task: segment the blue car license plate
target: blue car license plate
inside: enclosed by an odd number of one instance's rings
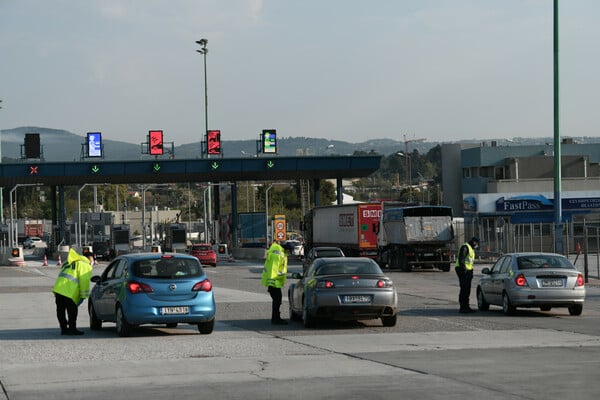
[[[161,310],[161,314],[164,315],[169,315],[188,314],[189,312],[189,307],[185,306],[181,306],[177,307],[162,307]]]
[[[370,295],[343,295],[345,296],[341,296],[342,305],[343,304],[370,304],[372,300],[372,299]]]

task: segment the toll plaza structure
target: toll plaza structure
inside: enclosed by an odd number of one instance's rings
[[[230,182],[232,194],[232,235],[237,238],[237,181],[313,180],[314,191],[312,192],[314,205],[319,205],[320,192],[318,183],[322,179],[336,179],[337,201],[341,205],[343,193],[342,179],[367,177],[379,169],[382,155],[340,156],[323,156],[232,158],[176,159],[153,159],[130,161],[108,161],[86,160],[70,162],[44,162],[40,160],[27,160],[17,163],[0,163],[0,186],[12,190],[19,186],[42,185],[52,187],[51,196],[53,215],[53,225],[59,226],[57,243],[65,236],[66,223],[64,191],[64,186],[80,186],[84,184],[158,184],[190,182]]]

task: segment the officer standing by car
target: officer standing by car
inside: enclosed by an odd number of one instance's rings
[[[64,263],[52,289],[55,296],[57,318],[61,329],[61,335],[83,335],[84,332],[76,328],[76,324],[78,312],[78,306],[82,303],[84,299],[89,297],[90,289],[90,281],[93,268],[93,254],[89,253],[84,256],[80,255],[72,249],[70,249],[66,263]]]
[[[470,300],[471,284],[473,277],[473,269],[475,258],[475,249],[477,249],[479,245],[479,239],[473,236],[470,240],[462,245],[459,250],[456,262],[455,270],[459,280],[460,290],[459,295],[460,313],[471,313],[476,311],[470,308]]]
[[[272,308],[271,323],[275,325],[286,325],[289,323],[280,317],[280,308],[282,301],[282,287],[286,284],[287,264],[287,256],[286,251],[278,242],[273,242],[267,252],[261,281],[262,285],[267,287],[272,300]]]

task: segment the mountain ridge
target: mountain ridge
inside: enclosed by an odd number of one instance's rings
[[[407,143],[403,141],[386,138],[371,139],[360,143],[352,143],[339,140],[331,140],[324,138],[292,137],[277,137],[278,156],[315,155],[349,155],[359,152],[369,153],[373,152],[387,156],[400,151],[404,152],[407,144],[409,153],[416,149],[420,154],[425,154],[432,148],[442,143],[490,143],[495,142],[505,145],[522,145],[551,143],[553,138],[522,138],[487,140],[470,140],[439,142],[416,141]],[[47,162],[74,161],[80,160],[84,154],[86,137],[61,129],[27,126],[0,130],[2,156],[3,162],[17,161],[21,159],[22,148],[26,133],[39,133],[42,147],[42,158]],[[103,138],[104,160],[110,161],[144,159],[152,156],[142,153],[143,143],[136,144]],[[222,140],[222,157],[233,158],[254,157],[257,152],[257,140]],[[174,158],[188,159],[201,158],[201,141],[173,146]],[[600,138],[582,137],[577,142],[600,142]],[[166,154],[162,157],[167,157],[171,147],[165,144]]]

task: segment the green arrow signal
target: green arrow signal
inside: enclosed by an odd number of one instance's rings
[[[153,171],[154,173],[158,173],[160,171],[161,167],[159,163],[154,163],[153,166]]]
[[[211,168],[214,170],[218,169],[220,165],[218,164],[220,163],[214,162],[211,164]]]
[[[91,173],[96,174],[100,172],[100,167],[98,165],[94,164],[95,165],[92,165],[91,169]]]
[[[269,160],[270,161],[267,161],[266,165],[268,168],[272,168],[276,165],[275,164],[273,161]]]

